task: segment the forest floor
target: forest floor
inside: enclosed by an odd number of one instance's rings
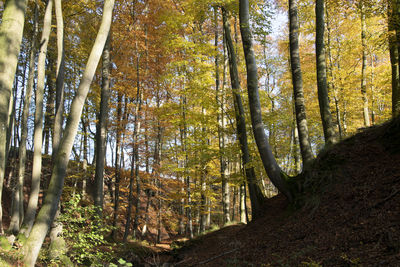
[[[242,224],[227,226],[221,229],[185,242],[177,240],[173,235],[162,244],[144,246],[140,243],[130,242],[117,248],[116,259],[123,258],[137,266],[315,266],[400,266],[400,118],[392,122],[363,130],[359,133],[320,153],[313,164],[304,174],[294,178],[303,189],[295,205],[290,205],[282,195],[266,200],[263,214],[246,225]],[[10,192],[3,193],[3,203],[10,200]]]
[[[301,199],[302,208],[295,209],[289,205],[283,196],[279,195],[266,201],[263,216],[245,225],[233,225],[186,242],[179,248],[162,253],[157,256],[158,263],[167,262],[174,266],[400,266],[400,119],[390,123],[367,129],[321,153],[307,173],[296,179],[308,183]],[[155,260],[153,265],[158,265]]]

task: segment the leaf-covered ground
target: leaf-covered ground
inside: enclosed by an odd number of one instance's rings
[[[163,256],[164,261],[179,266],[340,266],[400,266],[400,118],[382,126],[367,129],[320,154],[312,167],[304,176],[297,179],[306,182],[307,187],[301,199],[304,208],[295,210],[289,207],[283,196],[279,195],[266,201],[264,217],[245,225],[236,225],[227,227],[189,242],[180,249]]]
[[[400,266],[400,118],[387,124],[367,129],[352,137],[321,153],[307,172],[295,178],[304,190],[298,199],[297,208],[289,205],[284,197],[280,195],[266,201],[263,216],[247,225],[232,225],[186,242],[178,249],[170,249],[171,240],[156,246],[146,246],[133,242],[123,245],[117,245],[114,249],[116,260],[123,259],[135,266],[289,266]],[[11,199],[3,197],[3,203]],[[10,196],[10,191],[4,194]]]

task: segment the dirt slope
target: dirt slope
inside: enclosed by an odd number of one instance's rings
[[[297,178],[305,184],[305,191],[300,199],[306,205],[295,211],[287,206],[286,200],[280,195],[267,201],[263,217],[247,225],[230,226],[193,241],[174,253],[168,260],[178,266],[350,266],[400,266],[400,119],[384,125],[368,129],[342,142],[331,149],[320,154],[310,171],[303,176]]]

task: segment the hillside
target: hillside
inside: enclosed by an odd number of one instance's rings
[[[188,242],[165,257],[163,261],[174,262],[174,266],[303,266],[396,266],[400,261],[400,118],[384,125],[367,129],[321,153],[309,171],[302,177],[296,177],[304,186],[303,194],[299,198],[304,205],[299,209],[292,208],[280,194],[265,203],[265,212],[263,217],[246,225],[238,225],[230,226]]]

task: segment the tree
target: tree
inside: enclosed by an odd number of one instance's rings
[[[19,161],[18,176],[17,185],[14,193],[13,204],[15,208],[13,208],[13,212],[9,229],[12,234],[17,234],[20,229],[21,224],[23,220],[24,214],[23,199],[24,201],[23,187],[25,174],[26,164],[26,144],[28,132],[28,124],[29,110],[31,98],[32,93],[34,85],[35,64],[37,49],[38,15],[38,6],[35,0],[34,25],[29,56],[29,68],[27,88],[25,94],[23,110],[21,122],[21,137],[19,151]]]
[[[259,153],[264,167],[271,181],[278,189],[281,192],[291,201],[293,200],[293,194],[290,190],[285,178],[285,176],[276,161],[272,153],[263,125],[261,113],[261,108],[258,87],[257,67],[253,49],[252,38],[249,21],[249,0],[240,0],[239,16],[240,18],[240,28],[245,56],[247,75],[247,86],[253,132]]]
[[[262,204],[264,200],[264,197],[257,183],[254,168],[251,164],[251,160],[248,146],[245,116],[244,110],[240,93],[240,86],[236,60],[236,56],[231,36],[229,23],[227,17],[226,11],[223,7],[222,9],[224,30],[228,53],[229,61],[229,66],[233,96],[234,96],[235,113],[236,121],[236,128],[242,154],[242,162],[249,189],[252,211],[252,218],[256,218],[262,211]]]
[[[112,19],[112,12],[114,4],[114,0],[105,0],[104,4],[102,21],[95,41],[91,52],[83,75],[75,96],[71,104],[71,108],[64,134],[59,147],[53,169],[49,187],[42,207],[39,212],[37,218],[30,234],[23,248],[24,256],[24,264],[27,266],[34,266],[41,247],[47,232],[55,216],[63,187],[64,180],[69,159],[76,134],[84,103],[88,93],[90,85],[107,39]]]
[[[9,107],[13,83],[19,55],[23,32],[25,15],[27,0],[8,0],[3,11],[2,22],[0,26],[0,95],[3,97],[0,97],[0,199],[1,201],[7,156],[7,130],[9,127]],[[3,211],[0,205],[0,233],[3,233],[2,220]]]
[[[43,105],[45,81],[45,65],[47,50],[51,29],[52,8],[53,4],[53,0],[48,0],[46,6],[44,18],[42,35],[40,40],[40,44],[38,60],[38,73],[36,94],[35,101],[35,116],[34,139],[34,153],[32,171],[32,181],[31,190],[26,213],[21,231],[25,236],[29,235],[32,226],[35,219],[39,196],[42,164],[43,120]]]
[[[330,109],[329,103],[327,83],[326,68],[325,50],[324,37],[325,26],[324,15],[324,6],[325,0],[316,0],[315,10],[316,16],[316,40],[315,45],[316,47],[317,75],[318,97],[324,135],[326,144],[329,146],[336,142],[335,130]]]
[[[57,151],[62,134],[63,119],[64,107],[64,87],[65,65],[64,37],[64,24],[62,10],[62,5],[61,0],[55,0],[55,8],[57,28],[57,58],[56,81],[56,104],[55,109],[56,113],[55,115],[53,132],[52,141],[52,149],[53,147],[52,154],[54,158],[56,154],[57,156]]]
[[[289,0],[289,32],[290,54],[290,58],[292,77],[292,81],[294,93],[294,100],[295,104],[296,118],[298,129],[299,134],[300,148],[304,166],[309,165],[313,158],[309,136],[307,123],[303,89],[303,84],[301,68],[300,64],[299,45],[299,30],[297,10],[297,0]]]
[[[365,9],[364,0],[360,0],[359,4],[359,8],[361,21],[361,35],[362,51],[362,55],[361,78],[361,91],[363,103],[363,108],[364,126],[369,128],[370,124],[369,111],[368,103],[366,74],[367,60],[367,54],[366,33],[367,29],[366,28],[366,13]]]
[[[106,148],[107,127],[108,109],[108,105],[110,94],[110,74],[111,70],[110,45],[111,40],[109,35],[103,51],[102,60],[102,79],[100,101],[100,111],[98,115],[98,121],[96,131],[96,156],[95,179],[94,201],[94,205],[98,208],[99,215],[102,215],[103,206],[104,198],[104,171]]]

